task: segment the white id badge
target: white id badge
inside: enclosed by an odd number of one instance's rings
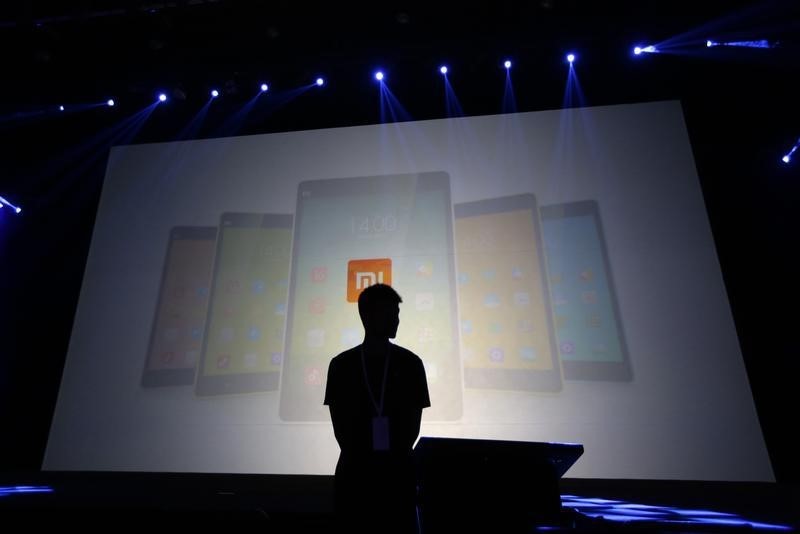
[[[373,451],[389,451],[389,429],[388,418],[384,416],[377,416],[372,418],[373,442]]]

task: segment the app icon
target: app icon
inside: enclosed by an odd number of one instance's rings
[[[315,297],[317,298],[312,299],[309,305],[309,312],[316,315],[323,314],[326,308],[326,303],[324,298],[320,297]]]
[[[601,326],[601,322],[600,315],[596,313],[592,313],[594,314],[589,314],[587,317],[587,326],[594,328],[598,328]]]
[[[191,339],[196,341],[202,339],[203,331],[203,327],[201,326],[195,326],[191,327],[190,332]]]
[[[244,367],[250,369],[257,367],[258,363],[258,357],[257,353],[250,352],[244,354]]]
[[[536,361],[536,351],[534,347],[528,346],[524,346],[520,348],[520,358],[525,361]]]
[[[199,357],[199,350],[190,350],[185,352],[184,358],[184,362],[188,365],[193,365],[198,361]]]
[[[607,354],[608,350],[606,345],[602,343],[597,343],[593,345],[592,345],[591,349],[592,353],[596,354],[601,355]]]
[[[282,279],[281,279],[276,282],[276,286],[280,288],[287,288],[288,286],[288,279],[284,279],[286,278]]]
[[[241,288],[241,284],[239,280],[230,280],[226,285],[226,289],[227,293],[234,294],[236,294],[240,292]]]
[[[426,343],[432,341],[434,337],[434,331],[432,327],[424,326],[426,327],[421,327],[418,331],[418,342],[422,343]]]
[[[229,354],[221,354],[217,356],[216,365],[217,369],[224,369],[229,367],[230,363],[230,359],[231,359]]]
[[[483,279],[487,281],[491,281],[495,280],[496,276],[496,271],[493,269],[487,269],[482,271],[482,275]]]
[[[424,261],[417,261],[415,269],[415,273],[418,278],[428,278],[432,277],[433,265],[431,261],[426,260]]]
[[[266,287],[266,283],[262,280],[259,279],[254,281],[252,286],[252,290],[253,294],[258,295],[263,294],[265,291]]]
[[[360,294],[363,290],[372,285],[379,283],[391,285],[392,279],[392,263],[390,258],[379,258],[377,259],[369,259],[351,260],[348,262],[347,277],[347,302],[357,302]]]
[[[312,329],[307,331],[307,346],[314,348],[318,348],[323,346],[325,342],[325,329]]]
[[[247,331],[247,335],[248,339],[252,341],[256,341],[260,339],[261,337],[261,332],[259,328],[255,326],[250,326]]]
[[[312,268],[311,275],[311,281],[315,283],[319,283],[325,281],[327,277],[327,266],[317,266]]]
[[[503,328],[502,329],[502,324],[499,322],[493,322],[489,323],[489,332],[493,334],[498,334],[502,332]]]
[[[589,282],[593,280],[594,275],[591,269],[587,268],[587,269],[582,270],[579,275],[580,280],[585,282]]]
[[[282,316],[286,314],[286,304],[284,303],[279,303],[275,305],[274,310],[274,314]]]
[[[419,311],[428,311],[433,309],[434,305],[434,297],[433,293],[429,292],[419,293],[415,294],[416,309]]]
[[[358,344],[360,340],[360,333],[358,329],[354,328],[346,328],[341,330],[340,335],[340,340],[342,347],[350,347],[354,346]]]
[[[462,332],[466,334],[471,334],[473,331],[473,324],[471,320],[462,320],[461,323]]]
[[[235,313],[235,309],[234,306],[230,305],[226,305],[223,309],[223,315],[227,317],[231,317]]]
[[[560,273],[554,273],[550,275],[550,283],[555,285],[556,284],[560,284],[562,281],[562,274]]]
[[[162,353],[161,352],[160,358],[162,363],[166,364],[170,364],[174,362],[175,360],[175,353],[172,351],[166,351]]]
[[[466,285],[469,281],[469,276],[468,274],[464,272],[460,272],[458,275],[458,283],[461,285]]]
[[[582,292],[582,299],[584,303],[589,304],[596,304],[597,300],[597,292],[592,290]]]
[[[489,350],[489,357],[490,361],[497,363],[502,363],[504,360],[504,350],[499,347],[494,347]]]
[[[521,280],[523,277],[523,272],[521,268],[517,266],[516,266],[511,269],[512,278],[515,280]]]
[[[198,287],[196,290],[196,296],[201,298],[205,298],[209,295],[209,291],[208,287]]]
[[[565,327],[566,325],[567,320],[567,316],[563,315],[555,315],[554,318],[554,325],[556,329],[561,329]]]
[[[179,332],[178,328],[170,327],[163,330],[163,336],[166,342],[172,343],[177,341],[179,337]]]
[[[322,372],[320,368],[315,366],[310,366],[305,368],[304,373],[304,381],[306,385],[314,386],[318,386],[322,385],[323,380],[323,376]]]
[[[487,293],[484,298],[484,306],[488,308],[497,308],[500,304],[500,300],[499,296],[495,293]]]
[[[231,327],[224,327],[220,329],[220,337],[223,342],[232,342],[234,338],[234,329]]]
[[[514,292],[514,301],[516,306],[521,307],[528,306],[530,303],[530,294],[527,292]]]
[[[520,319],[517,323],[517,327],[520,332],[526,333],[530,333],[534,331],[534,322],[530,319]]]
[[[426,375],[427,380],[429,384],[435,384],[438,380],[439,376],[438,371],[438,366],[433,362],[429,362],[424,364]]]
[[[270,360],[273,365],[280,365],[282,361],[282,353],[280,352],[272,352],[270,355]]]
[[[567,341],[563,341],[560,345],[560,349],[561,353],[570,355],[575,353],[575,346],[573,342],[571,341],[565,340]]]

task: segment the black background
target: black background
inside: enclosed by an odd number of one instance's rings
[[[25,208],[20,216],[0,208],[0,471],[34,471],[40,468],[71,331],[110,143],[107,130],[150,103],[159,89],[170,94],[170,104],[157,107],[132,143],[173,140],[218,86],[224,97],[213,103],[197,138],[379,123],[377,87],[371,76],[378,65],[385,70],[389,87],[414,120],[446,117],[439,64],[450,65],[449,79],[467,116],[500,113],[505,75],[501,62],[509,56],[519,112],[561,108],[566,78],[565,53],[577,50],[576,68],[588,106],[677,99],[682,102],[700,180],[750,382],[778,482],[799,482],[800,466],[790,437],[797,407],[800,285],[796,260],[800,151],[793,166],[779,160],[800,138],[800,46],[800,11],[796,2],[688,1],[611,1],[547,0],[528,2],[493,2],[469,8],[464,4],[379,3],[359,8],[292,2],[218,2],[2,2],[0,18],[0,194]],[[235,132],[222,129],[224,122],[254,95],[262,80],[272,88]],[[706,38],[737,40],[769,39],[780,43],[775,49],[705,48]],[[631,46],[674,39],[682,44],[669,53],[633,58]],[[288,102],[284,92],[311,82],[318,75],[325,75],[328,84]],[[77,103],[102,102],[113,96],[118,105],[71,112]],[[724,449],[728,436],[713,436]]]

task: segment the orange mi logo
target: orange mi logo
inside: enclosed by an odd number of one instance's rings
[[[387,258],[381,258],[379,259],[373,259],[351,260],[348,263],[347,276],[347,301],[352,303],[357,301],[361,292],[368,287],[375,284],[380,283],[391,285],[391,259]]]

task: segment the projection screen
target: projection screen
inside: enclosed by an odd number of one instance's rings
[[[403,298],[397,342],[415,352],[424,361],[433,405],[423,413],[422,435],[584,444],[585,453],[566,475],[571,477],[774,481],[752,398],[679,102],[663,102],[412,122],[117,147],[111,151],[43,467],[47,470],[89,470],[291,474],[332,474],[339,453],[326,407],[322,405],[328,361],[364,337],[355,301],[360,290],[375,282],[391,283]]]

